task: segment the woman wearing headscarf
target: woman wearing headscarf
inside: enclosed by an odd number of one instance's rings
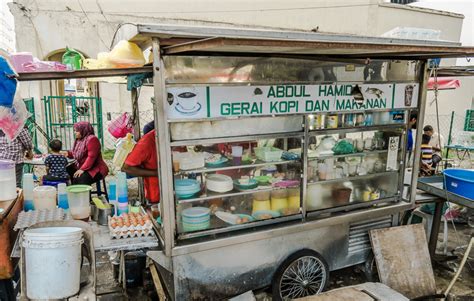
[[[68,169],[73,184],[83,184],[90,185],[106,177],[108,173],[108,168],[101,155],[101,145],[99,139],[94,134],[93,126],[88,122],[83,121],[74,124],[74,128],[76,140],[75,140],[72,151],[68,152],[68,156],[76,160],[75,164]]]

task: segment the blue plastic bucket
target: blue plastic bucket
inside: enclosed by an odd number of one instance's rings
[[[445,182],[446,188],[448,191],[469,199],[474,201],[474,170],[458,169],[448,169],[444,171]]]

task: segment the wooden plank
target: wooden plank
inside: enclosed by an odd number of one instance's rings
[[[152,262],[149,266],[153,280],[155,287],[157,293],[160,301],[162,301],[167,300],[166,295],[165,293],[159,277],[158,272],[154,264]]]
[[[295,300],[302,301],[336,301],[334,300],[343,301],[374,301],[374,298],[365,293],[358,290],[354,288],[350,287],[351,288],[344,288],[338,289],[320,294],[319,295],[311,296],[306,297],[297,299]]]
[[[436,293],[435,280],[427,244],[425,232],[422,224],[411,225],[381,229],[370,230],[370,234],[371,242],[376,261],[379,276],[382,283],[399,292],[411,299],[418,297],[432,295]]]

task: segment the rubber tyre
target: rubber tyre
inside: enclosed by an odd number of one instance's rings
[[[324,291],[329,282],[329,270],[328,265],[325,259],[317,252],[310,249],[303,249],[294,253],[284,260],[275,273],[272,280],[272,300],[280,301],[284,300],[281,295],[281,289],[280,284],[286,270],[295,262],[304,257],[312,257],[318,260],[320,264],[322,269],[324,269],[324,274],[325,276],[322,280],[322,284],[319,292]]]

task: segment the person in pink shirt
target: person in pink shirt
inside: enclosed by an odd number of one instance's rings
[[[90,185],[106,177],[109,171],[107,166],[101,155],[101,145],[99,139],[94,134],[93,126],[88,122],[83,121],[74,124],[74,129],[76,138],[72,150],[68,152],[68,157],[75,159],[76,163],[69,166],[68,171],[73,184],[81,184]]]

